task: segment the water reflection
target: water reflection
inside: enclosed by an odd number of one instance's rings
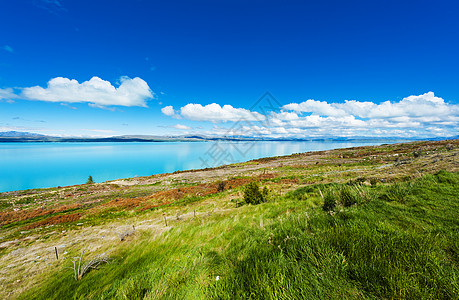
[[[375,142],[335,142],[322,141],[318,142],[218,142],[220,147],[229,154],[227,161],[221,161],[209,159],[209,150],[215,146],[215,142],[173,142],[149,143],[0,143],[0,191],[7,191],[34,188],[71,185],[84,183],[90,174],[96,182],[138,176],[145,176],[179,170],[196,169],[206,167],[203,163],[203,159],[207,159],[208,166],[215,166],[223,164],[246,161],[263,157],[278,156],[309,151],[325,150],[348,147],[379,144]]]

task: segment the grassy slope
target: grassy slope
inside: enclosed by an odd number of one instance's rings
[[[353,175],[339,173],[345,166],[338,167],[315,165],[310,169],[297,165],[278,165],[276,176],[261,180],[271,191],[269,201],[260,205],[236,207],[235,202],[242,197],[241,186],[205,196],[186,196],[172,203],[141,212],[134,208],[114,207],[97,214],[87,215],[78,221],[90,223],[90,228],[101,229],[105,226],[120,227],[130,224],[140,224],[135,231],[122,242],[113,239],[106,242],[81,240],[85,242],[68,248],[67,259],[52,264],[31,277],[28,288],[18,297],[24,299],[60,299],[85,298],[109,299],[206,298],[227,299],[243,298],[264,299],[346,298],[413,298],[450,299],[458,295],[458,213],[459,173],[438,172],[434,175],[406,176],[415,173],[404,170],[404,175],[388,184],[374,181],[372,186],[348,184],[350,179],[357,179],[367,165],[366,159],[375,155],[353,161]],[[73,278],[71,257],[78,255],[82,249],[88,249],[84,261],[103,251],[109,250],[110,262],[90,272],[77,282]],[[75,226],[74,222],[55,226],[68,231],[70,241],[88,232]],[[332,211],[323,211],[321,192],[325,198],[332,196],[338,202]],[[63,240],[52,236],[45,239],[47,229],[38,227],[37,231],[48,247]],[[370,177],[392,173],[371,164]],[[326,157],[341,157],[353,151],[342,151]],[[13,236],[20,234],[14,229],[21,224],[13,224],[9,233]],[[320,183],[308,184],[312,177],[320,177]],[[163,214],[167,214],[168,226],[161,225]],[[2,250],[5,257],[14,251],[9,248]],[[302,184],[295,183],[295,178],[302,178]],[[412,164],[424,162],[413,159]]]
[[[258,299],[371,298],[452,299],[459,293],[457,277],[458,232],[459,222],[457,218],[459,187],[459,174],[442,172],[434,176],[430,175],[413,182],[403,183],[405,196],[394,202],[385,200],[385,195],[393,193],[390,185],[367,188],[366,192],[374,196],[370,202],[348,207],[337,207],[336,214],[324,212],[321,207],[311,208],[318,191],[315,186],[297,191],[258,206],[247,206],[203,220],[197,219],[175,227],[158,239],[154,239],[146,233],[120,251],[112,262],[89,274],[78,282],[72,279],[71,270],[62,270],[46,281],[37,289],[23,295],[24,300],[33,297],[44,299],[69,299],[74,297],[142,299],[159,296],[174,298]],[[343,185],[336,185],[333,189],[342,189]]]

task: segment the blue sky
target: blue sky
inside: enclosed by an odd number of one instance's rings
[[[129,134],[175,135],[195,133],[204,134],[241,134],[279,137],[356,136],[377,136],[424,137],[457,135],[459,125],[459,5],[454,1],[153,1],[122,1],[18,0],[2,2],[0,12],[0,131],[16,130],[55,135],[102,136]],[[267,91],[276,98],[275,105],[266,110],[260,108],[264,105],[252,107]]]

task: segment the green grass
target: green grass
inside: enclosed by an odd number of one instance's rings
[[[442,171],[434,175],[427,175],[417,180],[384,185],[363,186],[358,183],[346,184],[319,184],[301,188],[258,205],[246,205],[183,221],[171,221],[171,229],[159,235],[148,231],[140,232],[131,240],[115,246],[110,263],[90,272],[79,281],[73,280],[70,261],[55,272],[45,274],[41,284],[21,295],[22,299],[327,299],[401,299],[458,299],[459,209],[459,174]],[[322,195],[335,199],[334,208],[323,211]],[[201,199],[189,198],[179,204],[197,204]],[[216,201],[224,201],[216,195]]]
[[[244,246],[238,243],[228,250],[229,272],[223,276],[224,280],[215,283],[211,292],[212,298],[225,299],[304,299],[327,298],[395,298],[426,299],[452,299],[458,295],[457,267],[458,241],[458,201],[459,189],[455,183],[458,175],[442,172],[433,177],[424,178],[409,187],[410,195],[402,202],[407,205],[376,199],[362,206],[344,207],[334,215],[315,211],[312,215],[292,215],[284,221],[276,223],[269,230],[249,232],[244,240]],[[349,186],[335,185],[333,189],[343,192],[345,197],[336,201],[345,204]],[[387,193],[394,188],[390,185],[379,191],[375,189],[371,193]]]

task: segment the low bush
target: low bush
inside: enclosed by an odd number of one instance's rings
[[[266,186],[262,193],[261,191],[260,193],[260,188],[258,183],[256,182],[251,182],[245,187],[244,192],[244,198],[243,198],[245,203],[248,204],[256,205],[261,203],[266,202],[266,197],[268,192]]]
[[[219,192],[223,192],[225,189],[226,183],[222,181],[218,181],[217,184],[217,191]]]

